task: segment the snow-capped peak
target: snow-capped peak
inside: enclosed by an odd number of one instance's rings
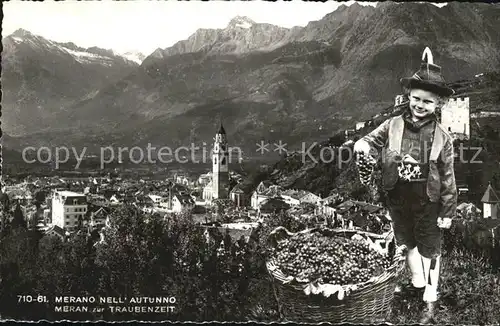
[[[30,32],[21,28],[19,28],[11,34],[11,36],[21,38],[28,36],[32,36],[34,35]]]
[[[18,29],[13,33],[8,36],[17,43],[19,43],[27,41],[38,41],[40,40],[39,37],[26,30],[22,29]]]
[[[253,20],[245,16],[237,16],[231,20],[228,26],[229,27],[237,27],[247,29],[253,26],[255,23]]]
[[[114,53],[128,60],[135,62],[139,64],[142,64],[146,56],[142,53],[138,51],[132,51],[134,50],[125,52],[121,53]]]
[[[113,61],[113,56],[112,52],[94,47],[86,49],[78,46],[71,42],[62,43],[53,41],[37,35],[23,29],[19,29],[9,36],[9,37],[13,42],[18,44],[22,43],[41,53],[50,53],[67,56],[72,56],[77,62],[85,64],[90,63],[96,63],[108,66],[112,65]]]

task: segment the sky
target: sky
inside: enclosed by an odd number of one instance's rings
[[[114,1],[110,0],[96,1],[79,1],[69,0],[62,2],[47,1],[37,2],[13,0],[3,3],[3,11],[2,34],[6,36],[21,28],[56,42],[72,42],[79,46],[87,48],[93,46],[114,50],[115,52],[138,51],[148,55],[158,48],[166,48],[181,40],[186,39],[199,28],[225,28],[231,19],[237,16],[246,16],[258,23],[268,23],[288,28],[295,26],[305,26],[309,21],[319,20],[342,4],[351,5],[355,1],[343,2],[307,2],[296,0],[288,2],[242,1],[210,1],[206,2],[194,1],[185,2],[173,1]],[[377,2],[360,2],[361,5],[370,5],[375,6]]]
[[[199,28],[225,28],[231,19],[237,16],[246,16],[258,23],[268,23],[284,27],[305,26],[309,21],[318,20],[334,10],[343,3],[329,1],[325,2],[313,2],[293,1],[289,2],[239,1],[210,1],[206,2],[192,1],[187,2],[169,1],[124,1],[114,2],[110,0],[94,1],[35,2],[15,0],[3,3],[4,18],[2,25],[2,34],[6,36],[21,28],[57,42],[72,42],[79,46],[86,47],[96,46],[121,52],[136,50],[148,55],[158,48],[166,48],[181,40],[186,39]],[[361,3],[363,5],[373,5],[377,3]],[[351,5],[353,1],[344,4]]]

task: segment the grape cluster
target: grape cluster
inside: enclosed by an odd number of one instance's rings
[[[329,237],[318,234],[308,233],[296,235],[280,242],[274,250],[273,255],[282,272],[288,276],[293,276],[299,279],[317,280],[324,284],[348,285],[361,283],[381,274],[389,267],[391,263],[389,258],[371,249],[365,240],[351,239],[340,237]]]
[[[374,167],[376,163],[376,160],[371,156],[362,152],[358,152],[356,158],[356,162],[358,170],[359,177],[362,184],[367,185],[370,183],[371,177],[374,170]]]

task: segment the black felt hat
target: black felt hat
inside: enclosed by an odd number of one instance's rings
[[[441,67],[433,63],[433,57],[430,50],[427,46],[423,53],[420,69],[411,77],[402,78],[401,81],[402,86],[408,89],[412,89],[416,88],[430,91],[438,95],[449,97],[448,96],[454,95],[455,91],[447,86],[441,72]]]

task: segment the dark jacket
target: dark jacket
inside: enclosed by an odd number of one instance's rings
[[[441,202],[441,207],[439,216],[445,218],[451,218],[455,216],[457,203],[457,194],[454,171],[454,158],[453,141],[451,137],[438,122],[436,124],[429,160],[429,172],[427,182],[427,195],[432,202]],[[401,145],[404,128],[404,120],[402,114],[388,119],[367,135],[361,139],[365,141],[373,148],[382,155],[382,178],[384,189],[389,190],[393,189],[399,177],[397,167],[402,158],[400,154],[401,150]]]

